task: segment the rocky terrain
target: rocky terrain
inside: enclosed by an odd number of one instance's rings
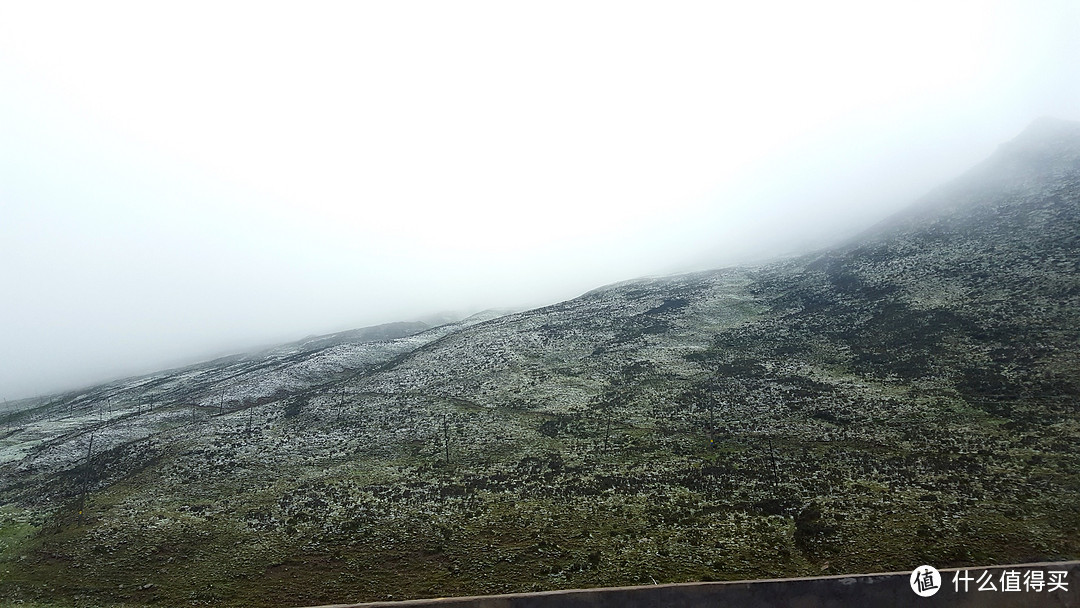
[[[904,213],[835,248],[779,263],[620,283],[547,308],[507,314],[491,313],[444,325],[396,324],[341,334],[16,404],[0,420],[0,602],[25,605],[278,606],[611,585],[905,570],[926,562],[939,567],[1080,558],[1080,125],[1041,119],[977,168],[924,197]]]

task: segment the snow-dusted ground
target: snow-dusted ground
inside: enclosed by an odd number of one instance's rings
[[[715,332],[741,322],[756,313],[756,305],[739,289],[749,281],[744,271],[726,271],[629,282],[594,291],[570,301],[529,312],[510,315],[449,334],[433,348],[414,351],[389,372],[356,379],[354,390],[391,394],[417,393],[463,399],[490,407],[526,408],[552,413],[569,411],[597,401],[635,362],[645,361],[669,374],[689,378],[703,374],[701,366],[686,359],[688,354],[707,349]]]
[[[471,325],[497,318],[503,313],[491,311],[396,339],[337,343],[327,346],[327,336],[277,347],[260,353],[228,357],[179,369],[114,382],[82,391],[17,403],[24,413],[0,428],[0,464],[20,462],[19,469],[52,470],[69,467],[84,458],[92,435],[96,453],[213,415],[250,407],[257,403],[274,402],[332,381],[366,372],[388,361]]]
[[[395,339],[375,340],[351,339],[352,333],[315,338],[266,350],[111,383],[78,392],[46,398],[0,433],[0,466],[43,474],[71,468],[84,459],[93,436],[93,453],[101,453],[162,433],[194,433],[209,418],[243,419],[248,426],[281,415],[286,400],[301,393],[309,395],[309,409],[331,419],[350,417],[353,425],[373,424],[366,431],[368,445],[390,445],[404,432],[414,439],[439,436],[438,419],[430,410],[444,411],[446,403],[553,413],[595,410],[623,399],[613,388],[639,362],[646,361],[668,374],[691,380],[704,372],[685,355],[708,348],[709,336],[756,313],[741,290],[749,278],[740,270],[635,281],[596,290],[576,299],[533,311],[509,314],[493,311]],[[635,400],[669,399],[673,396],[644,390]],[[509,430],[493,435],[495,441],[512,438]]]

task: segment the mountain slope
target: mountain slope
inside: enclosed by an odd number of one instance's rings
[[[1043,119],[966,176],[926,198],[910,212],[879,227],[860,242],[767,272],[758,290],[769,297],[777,319],[797,331],[846,345],[853,368],[866,375],[951,384],[969,401],[987,404],[994,401],[1075,396],[1080,372],[1074,346],[1080,342],[1080,180],[1080,126]]]
[[[55,397],[11,419],[0,437],[0,598],[168,604],[278,605],[691,580],[745,578],[1074,558],[1080,555],[1080,353],[1080,126],[1042,119],[973,170],[858,238],[834,249],[760,268],[740,268],[620,283],[550,307],[392,335],[345,334]]]

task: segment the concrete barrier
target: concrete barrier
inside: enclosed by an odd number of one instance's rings
[[[418,607],[447,608],[650,608],[658,607],[719,608],[760,608],[786,606],[795,608],[888,607],[938,608],[943,607],[978,607],[1001,608],[1080,607],[1080,561],[940,569],[940,583],[932,596],[922,597],[916,594],[911,585],[912,572],[905,572],[726,582],[691,583],[557,591],[515,594],[333,605],[318,608]],[[1060,581],[1066,587],[1049,590],[1052,581]]]

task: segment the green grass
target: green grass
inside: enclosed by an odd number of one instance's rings
[[[83,527],[70,516],[42,520],[38,512],[8,508],[0,513],[0,563],[6,570],[0,592],[5,601],[69,602],[73,605],[183,605],[262,606],[334,602],[701,580],[721,580],[906,569],[916,562],[947,566],[1075,557],[1080,551],[1080,520],[1075,505],[1056,497],[1080,495],[1076,453],[1062,452],[1071,423],[1023,437],[1007,431],[995,417],[975,416],[948,426],[930,413],[896,420],[909,434],[883,432],[880,441],[829,441],[777,434],[770,452],[761,437],[734,432],[711,445],[704,433],[668,423],[650,426],[613,425],[609,450],[600,450],[603,438],[547,437],[536,433],[514,450],[485,453],[463,443],[448,466],[437,444],[392,457],[362,456],[320,470],[296,465],[274,484],[237,496],[227,472],[214,482],[147,493],[151,484],[183,459],[181,452],[91,495]],[[923,433],[961,449],[956,453],[910,449],[910,436]],[[501,413],[537,427],[551,416]],[[818,505],[819,519],[801,517],[811,503]]]

